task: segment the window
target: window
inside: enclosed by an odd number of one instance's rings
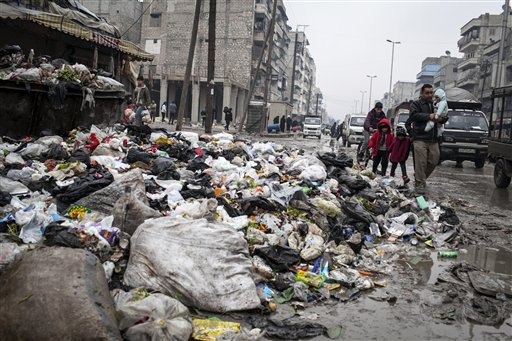
[[[495,28],[491,28],[489,32],[490,35],[495,35],[496,33],[496,29]]]
[[[459,72],[458,71],[457,67],[455,67],[455,69],[454,67],[452,71],[455,73]]]
[[[150,15],[149,26],[152,27],[160,27],[161,25],[161,13],[151,13]]]
[[[159,39],[147,39],[145,43],[145,50],[148,52],[152,54],[160,54],[161,46],[161,40]]]

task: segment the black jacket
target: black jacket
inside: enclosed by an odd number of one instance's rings
[[[434,111],[433,104],[421,98],[411,103],[409,118],[405,124],[407,130],[409,134],[413,140],[419,140],[433,142],[438,142],[438,133],[437,124],[429,131],[425,131],[425,127],[430,120],[430,116]]]

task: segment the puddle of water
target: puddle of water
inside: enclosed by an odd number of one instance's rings
[[[499,247],[487,247],[479,245],[472,245],[464,249],[468,251],[466,253],[460,252],[457,261],[463,261],[493,272],[512,275],[512,251]]]
[[[405,267],[409,267],[413,269],[421,275],[420,283],[425,284],[435,284],[440,274],[444,272],[447,267],[451,265],[455,259],[451,258],[438,258],[437,252],[431,252],[430,257],[421,260],[416,264],[412,264],[404,260],[398,261],[404,265]]]

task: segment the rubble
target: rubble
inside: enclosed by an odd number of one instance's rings
[[[321,153],[312,155],[272,143],[243,141],[227,133],[210,136],[193,133],[170,133],[161,129],[150,134],[139,134],[128,126],[118,125],[110,128],[72,131],[67,137],[49,136],[41,139],[5,140],[1,142],[0,198],[1,272],[12,271],[19,259],[31,259],[39,252],[57,250],[90,251],[87,257],[97,263],[115,297],[132,297],[134,287],[149,293],[141,300],[120,304],[116,298],[117,310],[124,313],[119,329],[127,339],[150,338],[178,322],[181,336],[198,333],[197,327],[208,323],[192,323],[185,306],[210,312],[247,311],[268,314],[286,304],[314,305],[324,301],[345,302],[356,300],[366,292],[383,290],[390,285],[391,268],[401,257],[457,248],[461,221],[453,208],[411,195],[407,187],[390,178],[377,177],[370,172],[354,169],[352,159],[346,154]],[[264,317],[252,319],[231,332],[238,335],[258,335],[258,331],[247,331],[248,325],[266,330],[268,336],[291,339],[328,335],[329,326],[301,321],[273,321]],[[484,276],[474,272],[470,277],[478,295],[509,294],[509,289],[483,287]],[[159,311],[139,327],[132,324],[137,315],[152,309]],[[11,291],[5,284],[0,298],[5,300]],[[48,269],[58,278],[63,275],[55,269]],[[9,325],[9,315],[4,315],[4,323]],[[0,282],[7,278],[0,274]]]

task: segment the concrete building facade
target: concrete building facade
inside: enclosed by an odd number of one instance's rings
[[[435,77],[441,68],[441,63],[439,57],[428,57],[423,60],[422,65],[421,71],[417,74],[416,79],[417,79],[414,97],[416,98],[419,97],[421,88],[425,84],[431,84],[433,85]]]
[[[416,99],[415,94],[416,86],[416,82],[409,82],[399,81],[394,84],[392,93],[393,105],[394,106],[398,105],[403,102],[407,102]]]
[[[452,57],[449,55],[439,57],[440,61],[440,69],[434,77],[433,84],[435,88],[447,89],[455,87],[458,79],[458,66],[460,62],[463,62],[461,58]]]

